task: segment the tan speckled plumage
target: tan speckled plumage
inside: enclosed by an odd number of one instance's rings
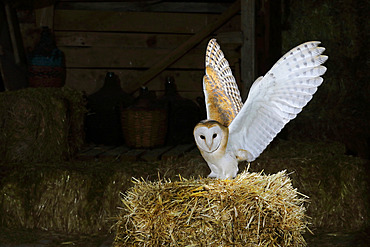
[[[203,85],[207,108],[208,115],[208,119],[216,120],[225,126],[229,126],[240,110],[243,104],[242,103],[239,91],[235,79],[229,66],[229,64],[215,39],[211,39],[207,47],[205,63],[206,67],[206,74],[203,79]]]

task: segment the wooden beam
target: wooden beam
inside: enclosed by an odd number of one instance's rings
[[[121,154],[121,160],[131,161],[135,161],[139,159],[139,157],[145,153],[146,151],[146,149],[130,149],[128,152]]]
[[[230,3],[228,2],[189,2],[185,1],[181,2],[159,1],[154,2],[148,1],[104,1],[99,1],[95,2],[89,1],[84,2],[82,1],[59,1],[56,5],[56,9],[73,10],[88,10],[111,11],[134,12],[160,12],[197,13],[222,13],[229,7]]]
[[[216,35],[217,40],[219,43],[226,44],[236,44],[241,45],[243,42],[243,33],[240,31],[234,31],[232,32],[222,32]]]
[[[26,58],[23,46],[21,34],[17,16],[15,9],[10,6],[12,5],[7,3],[5,4],[0,3],[0,23],[3,24],[4,22],[2,33],[0,36],[0,68],[2,81],[1,90],[15,90],[20,89],[26,87],[28,83],[26,76]]]
[[[177,158],[182,156],[186,153],[195,148],[194,142],[190,144],[183,144],[179,145],[172,149],[162,155],[162,160],[166,160],[172,158]]]
[[[126,48],[134,49],[132,48],[170,49],[174,49],[193,35],[187,35],[152,33],[139,33],[117,32],[104,32],[82,31],[55,31],[54,33],[56,41],[58,47],[66,46],[79,47],[92,47],[90,46],[99,47]]]
[[[249,92],[250,87],[255,79],[256,72],[255,55],[255,0],[241,0],[241,27],[243,34],[243,42],[241,50],[241,83],[242,87],[241,91],[242,97],[245,100]]]
[[[143,159],[142,160],[150,162],[158,160],[160,160],[163,154],[164,154],[168,151],[174,147],[171,146],[163,146],[165,147],[161,147],[149,150],[139,158]]]
[[[117,32],[152,33],[183,34],[188,34],[192,35],[201,31],[204,26],[215,22],[220,16],[220,14],[187,13],[149,12],[125,12],[109,11],[87,10],[62,10],[56,9],[54,16],[54,30],[63,31],[82,31]],[[237,18],[232,18],[230,21],[231,26],[234,26],[234,22],[238,21],[237,25],[240,25],[240,20]],[[229,26],[227,25],[221,29],[224,31],[228,31]]]
[[[135,69],[140,68],[145,69],[150,68],[152,64],[156,63],[158,58],[162,57],[171,52],[171,49],[132,48],[126,48],[96,47],[87,47],[82,49],[79,47],[59,47],[61,51],[65,54],[66,60],[66,68],[118,68]],[[204,69],[204,59],[205,49],[200,49],[194,48],[177,61],[167,67],[174,69]],[[228,61],[232,65],[239,60],[240,56],[237,51],[224,47],[223,51],[227,54]]]
[[[137,91],[140,87],[140,85],[145,85],[152,79],[162,71],[180,58],[186,53],[214,31],[220,27],[227,21],[232,18],[235,14],[239,12],[240,8],[240,0],[237,0],[231,5],[229,9],[224,12],[216,21],[205,27],[195,34],[185,42],[177,48],[165,56],[158,60],[156,64],[146,71],[144,73],[137,81]]]
[[[5,4],[5,10],[6,14],[9,33],[14,57],[15,64],[20,65],[22,65],[26,63],[26,57],[24,52],[23,47],[22,39],[16,13],[16,10],[8,5],[10,4]]]
[[[66,76],[66,86],[82,91],[86,92],[87,95],[94,93],[102,87],[104,83],[104,78],[107,71],[114,72],[120,79],[122,89],[127,93],[130,93],[136,89],[135,80],[142,72],[142,70],[105,68],[68,68]],[[150,90],[164,92],[165,90],[165,82],[167,77],[172,76],[176,83],[178,92],[198,92],[202,96],[202,84],[200,81],[204,74],[204,70],[172,70],[164,70],[150,82]]]

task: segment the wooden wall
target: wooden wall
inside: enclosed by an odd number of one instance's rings
[[[215,22],[219,16],[229,8],[232,3],[191,2],[167,2],[163,1],[153,4],[147,1],[120,1],[116,2],[82,1],[61,0],[54,7],[53,27],[57,45],[65,54],[67,72],[66,85],[91,94],[97,91],[102,86],[106,71],[114,71],[120,78],[122,87],[125,91],[131,93],[141,86],[137,81],[144,72],[163,59],[168,53],[177,48],[194,35],[200,32],[209,25]],[[240,15],[237,14],[199,44],[149,82],[147,86],[152,90],[157,91],[157,95],[163,93],[166,76],[173,76],[178,87],[180,94],[184,97],[192,99],[202,95],[202,78],[204,74],[204,59],[206,45],[210,37],[218,37],[226,57],[229,61],[239,82],[240,73],[239,69],[241,40],[240,36]]]

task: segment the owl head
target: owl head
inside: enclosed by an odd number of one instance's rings
[[[212,153],[222,148],[223,150],[226,146],[228,137],[228,128],[224,126],[217,121],[213,120],[203,120],[195,126],[193,134],[197,145],[200,150],[207,153]]]

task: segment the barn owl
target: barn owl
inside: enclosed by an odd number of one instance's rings
[[[322,75],[326,72],[326,67],[322,66],[328,57],[322,54],[326,48],[318,47],[321,42],[313,41],[304,43],[292,49],[279,60],[274,65],[265,75],[260,77],[252,84],[247,99],[243,105],[238,88],[228,62],[215,39],[210,39],[206,50],[205,65],[205,75],[203,79],[203,88],[206,106],[207,118],[196,125],[193,132],[196,144],[211,171],[208,176],[223,179],[234,178],[237,174],[239,161],[253,162],[288,122],[293,119],[312,98],[318,87],[323,81]]]

